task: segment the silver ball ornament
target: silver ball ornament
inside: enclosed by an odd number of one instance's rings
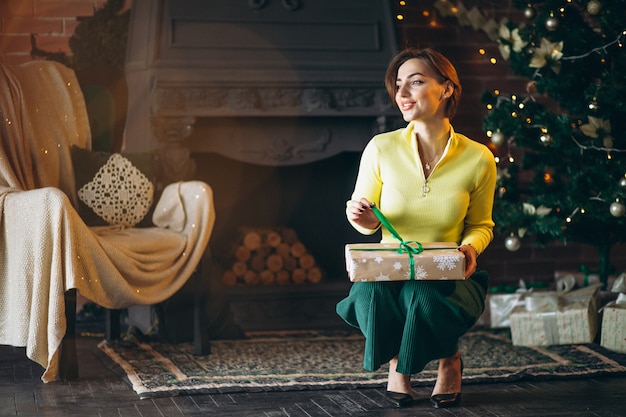
[[[625,188],[626,188],[626,176],[624,177],[622,177],[619,181],[619,183],[620,187]]]
[[[558,28],[559,24],[559,21],[556,17],[552,16],[551,16],[546,19],[545,24],[546,29],[548,29],[550,31],[554,31]]]
[[[512,235],[507,237],[504,242],[506,249],[512,252],[516,251],[521,248],[521,243],[520,239],[516,236]]]
[[[626,206],[622,203],[618,201],[616,201],[610,204],[610,212],[612,216],[617,217],[623,217],[626,212]]]
[[[498,130],[493,133],[491,137],[491,141],[494,145],[499,146],[503,144],[505,140],[505,136],[504,133],[499,130]]]
[[[600,1],[596,0],[591,0],[587,5],[587,12],[591,15],[596,15],[601,12],[602,6],[602,5]]]
[[[597,112],[599,109],[600,108],[598,102],[594,100],[588,104],[588,108],[590,111]]]

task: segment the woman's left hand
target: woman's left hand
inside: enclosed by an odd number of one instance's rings
[[[465,244],[458,247],[458,250],[462,252],[465,256],[465,274],[464,278],[467,279],[476,271],[477,263],[477,253],[473,246]]]

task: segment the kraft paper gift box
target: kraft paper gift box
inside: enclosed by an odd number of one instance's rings
[[[452,242],[422,243],[423,251],[409,255],[408,250],[402,248],[399,243],[372,243],[346,244],[345,251],[346,267],[351,281],[355,282],[366,281],[379,281],[420,280],[464,280],[465,266],[464,254],[457,249],[458,245]],[[407,244],[413,248],[419,247],[414,241]],[[411,256],[413,260],[413,273],[411,273]]]
[[[527,295],[524,300],[526,305],[514,308],[510,315],[511,321],[511,332],[513,345],[530,346],[545,346],[563,344],[580,344],[593,342],[598,329],[599,286],[596,285],[565,293],[549,292],[539,292]]]

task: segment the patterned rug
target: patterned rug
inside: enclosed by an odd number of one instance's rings
[[[172,344],[134,341],[100,342],[99,347],[114,363],[115,367],[122,370],[127,380],[141,398],[194,394],[286,390],[386,387],[386,366],[374,373],[362,370],[363,337],[352,333],[291,332],[278,334],[250,334],[249,339],[212,341],[210,355],[199,357],[192,355],[192,344]],[[626,374],[626,356],[611,352],[595,344],[536,347],[512,346],[508,331],[471,331],[460,339],[460,346],[464,360],[463,383],[490,383],[537,379],[551,379]],[[433,385],[436,379],[436,361],[432,361],[425,370],[412,378],[414,386]]]

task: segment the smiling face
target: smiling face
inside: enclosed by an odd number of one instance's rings
[[[442,81],[437,75],[423,60],[414,58],[406,61],[398,68],[396,83],[395,101],[401,112],[406,122],[415,121],[422,121],[427,122],[436,118],[440,119],[444,117],[446,102],[452,93],[453,89],[452,83],[446,80]]]

